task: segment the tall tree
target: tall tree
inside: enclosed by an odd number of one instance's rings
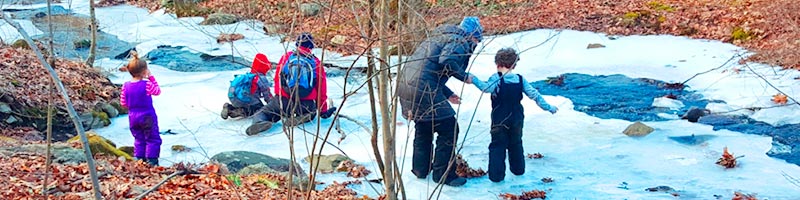
[[[90,9],[90,18],[91,40],[90,45],[89,54],[86,60],[86,64],[90,66],[90,67],[93,66],[94,61],[96,56],[97,34],[97,22],[95,14],[95,4],[94,0],[89,0]]]
[[[388,49],[389,43],[387,36],[391,31],[388,25],[390,18],[390,13],[389,0],[381,0],[381,9],[379,21],[379,29],[378,33],[380,40],[380,64],[378,80],[378,89],[379,105],[381,116],[381,127],[383,135],[384,160],[384,182],[386,193],[386,198],[392,200],[397,199],[397,195],[395,185],[395,176],[396,172],[395,163],[395,138],[394,134],[391,130],[392,119],[394,119],[389,109],[389,84],[390,80],[389,65],[389,53]]]

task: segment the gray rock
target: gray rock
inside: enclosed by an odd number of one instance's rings
[[[320,156],[318,155],[314,155],[315,163],[319,160],[318,170],[319,172],[324,173],[329,173],[334,172],[341,162],[348,160],[353,160],[341,154],[334,154],[332,155],[324,155]],[[311,156],[304,158],[305,162],[309,162],[309,164],[313,164],[314,163],[310,163],[310,157]]]
[[[635,122],[627,127],[623,132],[626,135],[633,137],[645,136],[649,134],[654,131],[654,129],[640,122]]]
[[[8,114],[12,112],[12,110],[10,106],[6,103],[2,102],[0,102],[0,113],[4,113]]]
[[[130,155],[133,155],[134,147],[130,146],[122,146],[118,148],[120,150]]]
[[[691,107],[682,117],[682,119],[686,119],[690,122],[698,122],[699,118],[710,114],[710,110],[706,109],[702,109],[697,107]]]
[[[113,118],[118,116],[119,114],[119,112],[115,107],[108,103],[104,102],[98,102],[100,103],[96,104],[95,108],[104,112],[108,115],[109,118]]]
[[[255,165],[261,163],[278,172],[289,172],[290,160],[279,158],[275,158],[270,156],[252,152],[244,151],[229,151],[227,152],[222,152],[213,156],[211,160],[224,164],[232,173],[236,173],[248,166]],[[298,164],[294,162],[295,173],[292,174],[302,177],[306,177],[306,174]]]
[[[304,3],[300,5],[300,10],[303,15],[307,17],[312,16],[318,15],[322,7],[320,4],[316,3]]]
[[[83,149],[77,149],[62,143],[57,143],[51,145],[52,151],[53,161],[58,163],[67,164],[77,164],[81,163],[86,162],[86,158]],[[46,152],[47,144],[28,144],[24,145],[15,147],[0,148],[0,154],[7,155],[11,155],[17,152],[26,152],[39,153]]]
[[[14,117],[15,116],[11,115],[5,120],[6,124],[12,124],[18,122],[19,120]]]
[[[603,48],[607,47],[606,46],[602,44],[596,43],[592,43],[587,45],[587,49]]]
[[[222,25],[231,24],[235,23],[239,21],[239,19],[236,15],[224,13],[214,13],[214,14],[207,15],[209,16],[202,22],[201,21],[201,25]]]
[[[263,30],[264,30],[266,34],[271,34],[269,35],[275,34],[279,34],[284,27],[285,26],[281,24],[271,23],[265,23],[263,26]]]

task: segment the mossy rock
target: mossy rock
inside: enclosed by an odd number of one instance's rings
[[[79,49],[88,48],[91,46],[91,41],[87,39],[79,39],[81,40],[74,41],[73,44],[75,49]]]
[[[107,117],[112,118],[116,117],[119,115],[119,111],[112,105],[109,103],[104,102],[100,102],[95,105],[95,109],[106,113],[107,115]]]
[[[92,114],[93,117],[101,122],[102,122],[103,126],[107,126],[111,124],[111,122],[108,114],[105,112],[101,110],[96,110],[98,111],[93,111]]]
[[[119,99],[115,99],[109,102],[109,104],[117,110],[120,115],[124,114],[128,114],[129,111],[128,110],[126,107],[122,106]]]
[[[130,155],[133,155],[134,149],[134,147],[132,146],[122,146],[118,148],[119,150],[124,152]]]
[[[670,12],[672,12],[676,10],[671,6],[658,1],[651,1],[647,3],[648,7],[649,7],[654,10]]]
[[[189,148],[184,145],[174,145],[171,147],[172,151],[179,152],[187,152],[191,151],[191,148]]]
[[[116,148],[115,144],[109,140],[98,135],[92,131],[87,131],[86,134],[87,140],[88,138],[90,148],[93,154],[102,154],[120,157],[120,156],[125,158],[129,160],[133,160],[132,159],[131,155]],[[76,136],[66,141],[69,143],[77,143],[82,144],[80,136]]]
[[[752,39],[752,38],[754,35],[753,33],[749,31],[742,27],[735,27],[732,31],[731,35],[731,39],[734,41],[746,41]]]
[[[353,160],[341,154],[334,154],[332,155],[324,155],[320,156],[318,155],[314,155],[314,160],[315,164],[319,160],[318,171],[324,173],[330,173],[335,171],[336,167],[338,167],[340,163],[345,161],[348,160]],[[310,163],[310,161],[311,156],[307,156],[309,157],[304,158],[304,161],[309,163],[310,164],[314,164],[314,163]]]
[[[16,48],[29,49],[30,49],[30,47],[24,39],[17,39],[12,45],[12,47]]]
[[[638,121],[628,126],[623,132],[626,135],[633,137],[638,137],[645,136],[653,132],[654,128],[648,126]]]
[[[204,21],[199,24],[204,25],[224,25],[231,24],[235,23],[239,21],[239,17],[236,16],[236,15],[224,13],[215,13],[207,16],[207,17]]]
[[[11,143],[9,144],[14,144],[18,143],[18,140],[17,139],[5,136],[0,136],[0,142]]]

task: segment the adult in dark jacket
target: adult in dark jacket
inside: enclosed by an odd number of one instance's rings
[[[465,17],[459,26],[453,25],[444,25],[437,28],[434,35],[422,42],[417,48],[403,69],[399,79],[397,91],[401,105],[403,117],[415,122],[415,134],[412,167],[412,172],[419,178],[425,178],[432,169],[433,181],[440,181],[451,186],[459,186],[466,183],[466,179],[456,176],[454,165],[447,170],[449,164],[454,158],[452,152],[457,141],[458,127],[455,116],[455,112],[450,103],[456,104],[460,103],[459,97],[445,85],[450,77],[469,83],[466,67],[468,66],[469,59],[475,48],[482,38],[482,28],[477,17]],[[438,134],[436,141],[435,154],[431,165],[431,159],[434,133]]]

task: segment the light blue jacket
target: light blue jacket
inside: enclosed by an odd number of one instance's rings
[[[538,106],[544,110],[548,111],[552,113],[558,109],[556,107],[552,106],[545,101],[542,96],[530,83],[526,81],[524,77],[519,76],[512,72],[507,72],[502,78],[504,79],[505,83],[514,84],[522,82],[523,88],[522,92],[532,100],[536,102]],[[493,95],[497,95],[497,87],[501,78],[499,74],[495,72],[485,83],[473,75],[473,84],[480,90],[485,93],[490,93]]]

